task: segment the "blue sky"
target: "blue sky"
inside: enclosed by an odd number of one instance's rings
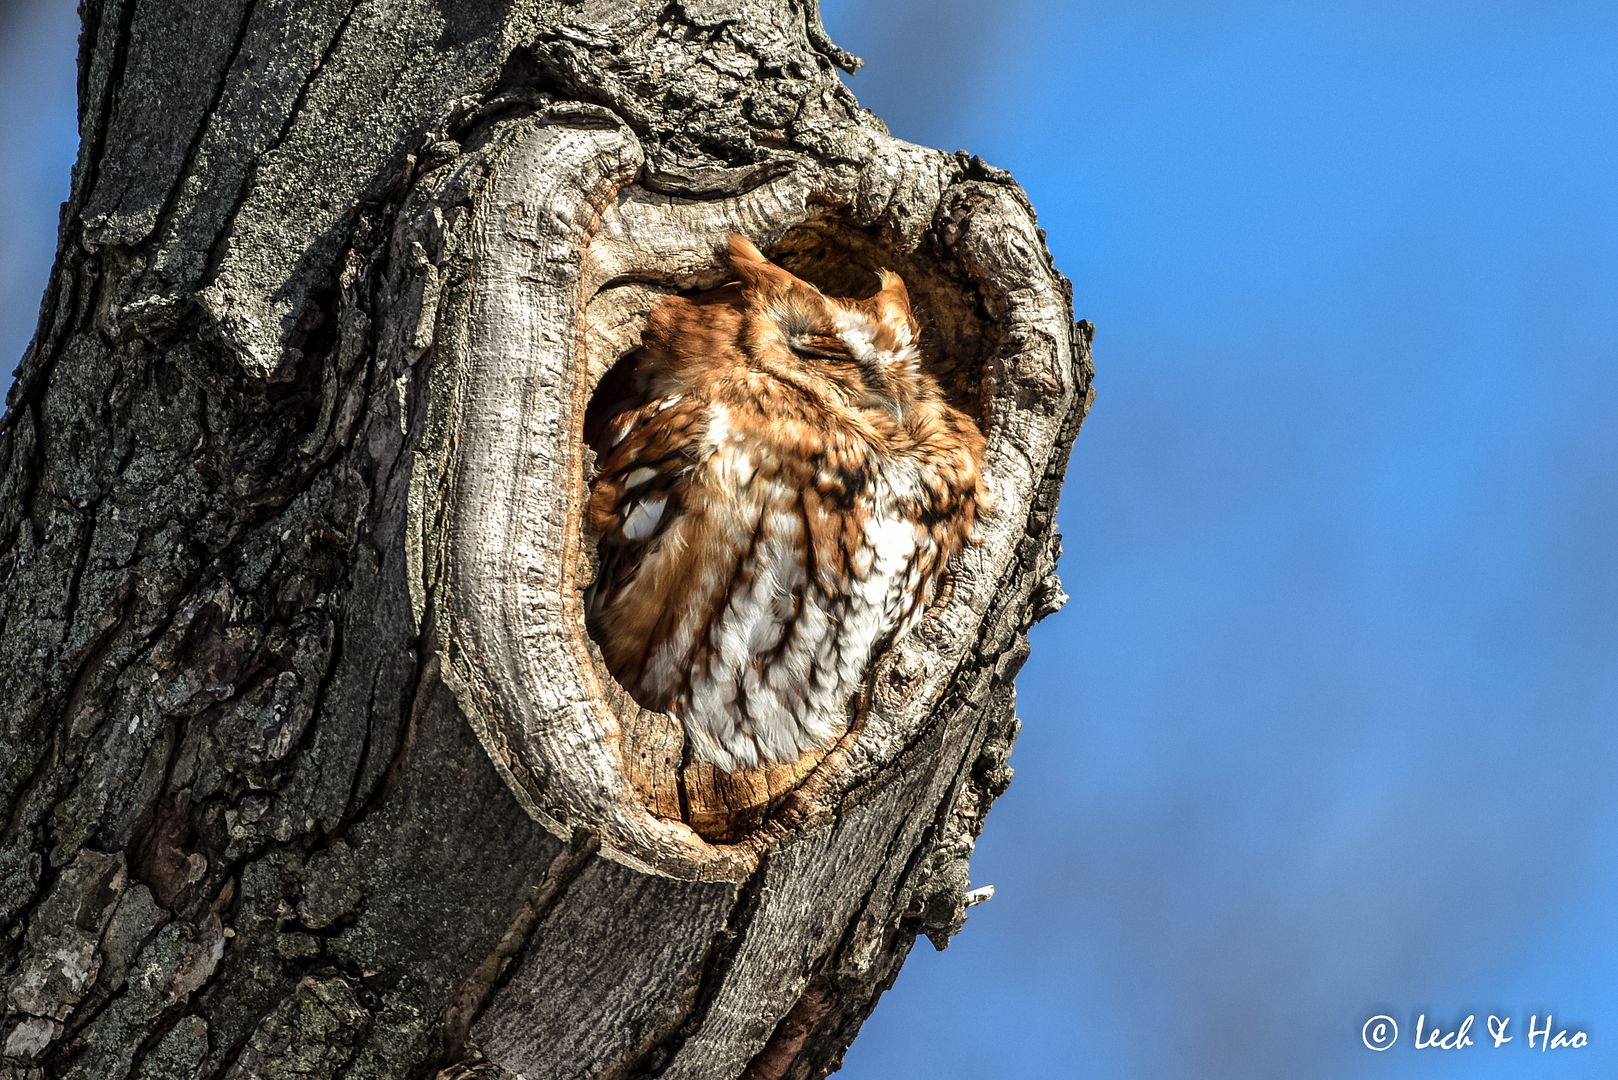
[[[1000,887],[946,954],[919,949],[850,1052],[845,1077],[1587,1077],[1618,1069],[1618,845],[1618,438],[1618,331],[1610,316],[1618,290],[1618,10],[1609,5],[964,3],[827,4],[830,33],[868,63],[849,83],[898,136],[948,149],[965,147],[1012,171],[1031,193],[1060,268],[1075,280],[1078,314],[1096,322],[1097,403],[1077,445],[1061,509],[1069,608],[1039,628],[1021,680],[1017,780],[990,816],[973,875]],[[1408,1024],[1421,1011],[1452,1024],[1471,1012],[1513,1015],[1519,1038],[1501,1049],[1366,1051],[1359,1030],[1378,1011]],[[1535,1011],[1588,1027],[1593,1046],[1573,1054],[1526,1051],[1524,1026]]]
[[[1017,780],[991,813],[973,873],[1000,890],[943,955],[922,943],[848,1055],[847,1078],[1577,1078],[1618,1074],[1618,438],[1618,63],[1618,6],[1592,4],[1191,4],[824,0],[831,35],[868,61],[850,85],[902,137],[951,150],[962,146],[1013,172],[1031,193],[1060,268],[1076,281],[1078,315],[1095,321],[1098,401],[1078,443],[1061,509],[1070,607],[1034,631],[1034,654],[1021,676]],[[32,331],[75,144],[70,5],[37,3],[0,13],[0,198],[13,211],[0,257],[0,351],[14,361]],[[1457,1053],[1411,1050],[1408,1029],[1418,1011],[1449,1025],[1475,1011],[1480,1045]],[[1524,1047],[1530,1014],[1589,1030],[1590,1048],[1541,1054]],[[1387,1012],[1407,1030],[1391,1052],[1364,1050],[1361,1024]],[[1481,1025],[1489,1012],[1513,1016],[1514,1043],[1492,1051]]]

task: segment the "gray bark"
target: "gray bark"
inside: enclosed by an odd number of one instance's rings
[[[998,169],[894,140],[843,88],[812,0],[474,0],[85,0],[79,155],[42,318],[0,423],[0,963],[2,1076],[83,1077],[808,1077],[832,1071],[919,933],[941,946],[963,921],[968,858],[989,803],[1004,789],[1026,627],[1059,604],[1053,510],[1069,447],[1089,400],[1089,341],[1019,189]],[[718,283],[721,238],[741,229],[803,275],[845,293],[869,290],[874,266],[898,268],[930,321],[926,341],[954,393],[985,421],[996,504],[949,592],[917,632],[879,661],[850,734],[815,767],[728,776],[684,763],[673,722],[637,709],[604,672],[579,612],[591,565],[578,514],[590,463],[580,435],[590,390],[634,341],[657,296]]]

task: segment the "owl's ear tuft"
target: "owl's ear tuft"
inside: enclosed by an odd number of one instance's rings
[[[903,280],[898,274],[888,270],[879,271],[881,287],[871,300],[881,321],[908,343],[917,331],[918,326],[914,317],[907,288]]]
[[[771,263],[749,239],[738,233],[730,233],[727,242],[727,253],[731,269],[746,288],[754,290],[775,291],[801,284],[797,278],[789,272]]]
[[[727,247],[729,259],[733,267],[746,263],[768,263],[767,259],[751,240],[742,234],[733,232],[728,235],[727,242]]]

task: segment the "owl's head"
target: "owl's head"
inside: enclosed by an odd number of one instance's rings
[[[937,382],[919,366],[918,328],[905,284],[898,274],[885,270],[879,272],[880,289],[866,299],[827,297],[817,287],[769,261],[748,239],[733,233],[728,241],[728,258],[741,292],[744,344],[752,358],[791,368],[801,377],[835,389],[849,404],[885,410],[902,419],[910,405],[940,398]]]

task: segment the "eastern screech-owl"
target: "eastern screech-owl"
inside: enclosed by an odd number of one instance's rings
[[[599,540],[600,569],[587,597],[588,618],[610,671],[644,705],[680,719],[697,756],[726,770],[792,761],[838,734],[875,651],[912,628],[927,607],[948,560],[967,543],[979,508],[984,438],[970,417],[944,400],[937,380],[921,366],[917,326],[902,279],[884,271],[878,293],[865,300],[834,298],[767,260],[750,242],[734,235],[728,246],[735,282],[702,295],[666,298],[651,314],[636,362],[633,395],[592,434],[599,465],[588,500],[588,523]]]

